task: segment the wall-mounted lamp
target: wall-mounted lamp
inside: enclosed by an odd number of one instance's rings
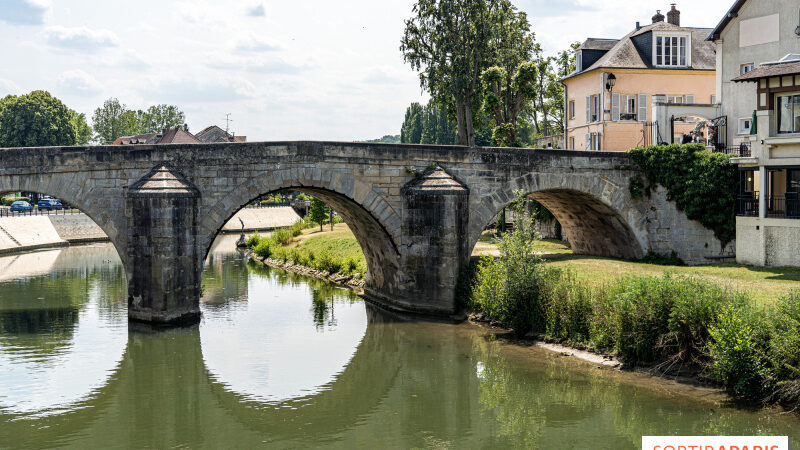
[[[615,86],[616,77],[613,73],[609,73],[606,79],[606,84],[605,86],[607,91],[611,92],[612,91],[614,86]]]

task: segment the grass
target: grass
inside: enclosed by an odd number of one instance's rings
[[[698,266],[666,266],[627,261],[608,258],[577,255],[549,256],[548,264],[556,267],[571,269],[577,280],[587,282],[593,285],[598,285],[631,275],[660,275],[666,272],[684,275],[697,276],[719,284],[728,289],[745,292],[756,302],[763,305],[771,305],[779,298],[800,287],[800,268],[765,268],[745,266],[732,263]]]
[[[763,305],[771,305],[778,299],[795,289],[800,289],[800,268],[765,268],[745,266],[732,263],[698,266],[667,266],[599,257],[572,255],[568,243],[551,239],[538,240],[534,248],[543,255],[551,266],[571,269],[578,281],[583,281],[593,285],[607,283],[631,275],[649,275],[658,276],[668,272],[681,275],[696,276],[712,281],[728,289],[745,292],[757,303]],[[336,224],[332,233],[328,225],[323,233],[316,229],[307,229],[289,246],[297,246],[317,252],[326,250],[333,254],[342,254],[344,259],[354,257],[362,267],[366,266],[360,247],[346,224]],[[497,256],[497,237],[488,232],[481,236],[472,254]]]

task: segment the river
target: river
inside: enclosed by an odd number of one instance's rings
[[[508,344],[481,326],[406,321],[375,309],[350,292],[325,283],[248,263],[234,246],[235,235],[217,239],[203,270],[202,322],[192,327],[161,332],[127,323],[124,270],[110,243],[0,257],[0,448],[102,447],[281,448],[316,447],[343,448],[640,448],[642,435],[742,435],[755,434],[790,435],[794,446],[800,445],[800,415],[735,407],[716,391],[596,366],[535,347]]]

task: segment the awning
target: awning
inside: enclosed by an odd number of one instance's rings
[[[790,75],[796,75],[800,74],[800,61],[794,61],[792,62],[765,64],[733,79],[734,82],[754,82],[760,79],[779,76]]]

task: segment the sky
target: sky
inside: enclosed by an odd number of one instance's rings
[[[214,124],[226,127],[226,114],[231,114],[230,130],[251,140],[365,140],[398,133],[408,103],[428,101],[416,74],[403,60],[399,47],[405,20],[411,17],[414,0],[0,0],[0,97],[39,89],[51,92],[71,108],[90,116],[107,98],[116,97],[130,109],[143,109],[156,103],[177,104],[185,113],[191,132]],[[669,10],[669,0],[511,0],[520,10],[525,11],[546,54],[553,54],[589,37],[619,38],[634,28],[636,20],[648,24],[656,9]],[[703,2],[678,2],[683,26],[714,28],[734,0],[707,0]]]

